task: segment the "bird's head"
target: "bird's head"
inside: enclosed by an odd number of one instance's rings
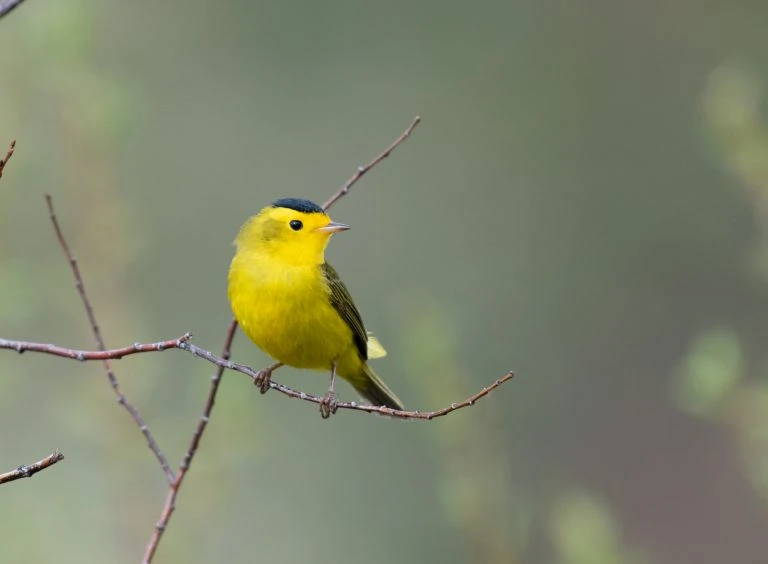
[[[320,264],[324,263],[324,252],[331,234],[349,229],[347,225],[333,222],[320,206],[308,200],[295,198],[283,198],[264,208],[256,215],[247,220],[240,230],[235,242],[239,252],[253,252],[262,253],[285,263],[298,266]]]

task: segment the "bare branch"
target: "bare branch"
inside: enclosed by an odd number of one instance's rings
[[[23,0],[0,0],[0,18],[4,17],[23,2]]]
[[[23,341],[17,341],[0,338],[0,349],[14,350],[20,354],[28,351],[42,353],[82,361],[89,361],[117,359],[136,354],[150,352],[158,352],[169,349],[178,348],[192,337],[191,333],[187,333],[179,338],[147,344],[137,343],[133,345],[116,349],[93,351],[87,351],[65,348],[51,344]]]
[[[221,379],[225,368],[224,364],[219,364],[218,369],[213,375],[210,389],[202,415],[194,431],[187,451],[182,459],[176,478],[170,485],[162,511],[146,549],[142,564],[150,564],[171,516],[175,509],[175,502],[181,485],[194,457],[203,434],[207,426]],[[237,321],[233,320],[230,325],[226,336],[221,359],[226,363],[230,356],[231,347],[237,327]]]
[[[28,478],[41,471],[51,466],[64,459],[64,455],[57,451],[39,461],[26,466],[20,466],[14,470],[0,475],[0,484],[3,484],[23,478]]]
[[[347,194],[353,185],[369,171],[380,162],[386,158],[402,143],[409,137],[421,121],[420,117],[416,116],[406,130],[388,147],[385,150],[364,166],[360,166],[357,170],[344,185],[325,202],[321,207],[326,211],[336,203],[341,198]]]
[[[180,466],[180,470],[175,480],[171,482],[171,487],[188,468],[206,426],[212,410],[223,370],[228,369],[247,375],[254,381],[259,372],[246,365],[236,363],[229,360],[231,343],[238,325],[234,320],[229,327],[222,356],[220,357],[207,350],[189,343],[192,334],[188,333],[178,338],[147,344],[137,343],[131,346],[111,350],[85,351],[63,348],[55,345],[0,339],[0,349],[43,353],[81,361],[95,361],[109,359],[117,359],[130,355],[176,349],[186,351],[215,365],[220,369],[213,375],[211,387],[202,416],[195,431],[189,448]],[[374,413],[396,418],[431,420],[448,414],[459,409],[469,406],[514,377],[511,371],[467,399],[435,411],[404,411],[352,402],[339,402],[338,408]],[[317,404],[324,398],[296,390],[270,379],[269,387],[289,397]]]
[[[12,156],[16,145],[16,140],[13,140],[11,143],[9,148],[4,158],[0,160],[0,178],[2,177],[3,171],[6,165]]]
[[[381,406],[375,406],[350,402],[338,402],[338,409],[346,409],[378,414],[396,418],[430,420],[443,416],[462,408],[474,405],[474,403],[509,380],[515,375],[511,371],[484,389],[461,402],[452,404],[436,411],[413,411],[397,410]],[[218,357],[212,353],[185,341],[177,348],[190,352],[194,356],[202,358],[218,366],[233,370],[244,374],[255,380],[259,372],[245,365],[232,362],[230,360]],[[320,396],[316,396],[295,390],[270,379],[269,387],[289,397],[318,404],[324,399]]]
[[[69,262],[76,283],[76,287],[83,303],[94,336],[99,350],[103,352],[107,350],[89,298],[82,279],[77,262],[68,245],[61,229],[55,212],[51,195],[46,193],[46,200],[52,224],[63,251]],[[149,447],[155,455],[169,483],[173,483],[175,476],[169,465],[167,460],[136,407],[127,400],[113,371],[109,357],[106,357],[103,361],[108,380],[118,399],[118,403],[127,410],[145,437]]]

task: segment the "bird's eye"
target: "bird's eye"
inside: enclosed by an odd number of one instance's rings
[[[291,228],[295,231],[300,231],[303,227],[303,223],[299,220],[291,220],[289,224]]]

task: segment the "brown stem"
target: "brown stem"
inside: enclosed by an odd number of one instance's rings
[[[51,194],[45,195],[51,221],[61,247],[70,265],[76,283],[76,287],[83,303],[89,322],[99,350],[103,352],[107,350],[89,298],[76,260],[70,249],[61,229],[55,211]],[[118,399],[118,403],[126,409],[145,437],[148,445],[157,459],[169,483],[173,483],[175,476],[169,465],[166,457],[160,448],[138,410],[134,405],[130,403],[122,391],[111,365],[110,358],[106,357],[103,361],[108,380]]]
[[[3,171],[8,162],[13,155],[16,144],[16,140],[13,140],[11,143],[9,148],[4,158],[0,160],[0,178],[2,177]]]
[[[41,471],[51,466],[64,459],[64,455],[57,451],[39,461],[29,465],[24,466],[20,466],[14,470],[6,473],[0,474],[0,484],[3,484],[23,478],[28,478]]]
[[[178,338],[146,344],[139,343],[116,349],[89,351],[65,348],[51,344],[23,341],[17,341],[0,338],[0,349],[6,349],[13,350],[21,354],[27,351],[47,354],[82,361],[117,359],[136,354],[150,352],[158,352],[171,349],[178,348],[192,337],[190,332]]]
[[[143,564],[150,564],[171,516],[175,509],[175,503],[177,495],[199,445],[202,436],[207,426],[215,401],[216,396],[222,376],[230,355],[231,347],[237,327],[237,322],[233,320],[230,325],[226,336],[221,359],[223,363],[218,365],[218,369],[214,374],[202,415],[192,435],[189,446],[181,461],[176,477],[170,484],[164,505],[149,542],[147,546],[143,560]]]
[[[388,147],[367,164],[363,166],[358,167],[357,171],[351,176],[348,181],[321,206],[326,211],[336,203],[341,198],[347,194],[353,185],[369,171],[380,162],[386,158],[402,143],[408,138],[421,121],[420,117],[416,116],[412,122],[400,136]]]

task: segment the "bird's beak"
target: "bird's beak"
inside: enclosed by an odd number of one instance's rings
[[[328,224],[322,227],[315,229],[315,231],[323,233],[334,233],[344,231],[350,229],[348,225],[332,221]]]

